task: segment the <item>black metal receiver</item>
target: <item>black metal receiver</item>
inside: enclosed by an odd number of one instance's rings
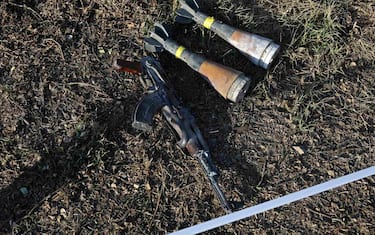
[[[183,107],[182,103],[177,97],[173,88],[163,79],[164,72],[159,62],[154,57],[145,57],[140,61],[141,74],[141,83],[146,90],[146,94],[137,106],[133,118],[133,127],[143,131],[150,131],[152,128],[152,121],[155,114],[160,110],[162,115],[179,140],[177,145],[188,152],[192,156],[198,158],[213,189],[222,206],[227,213],[231,213],[231,209],[228,202],[219,186],[217,181],[219,174],[211,159],[208,147],[202,135],[195,122],[195,120],[187,108]],[[119,70],[128,72],[134,68],[134,62],[129,62],[121,60],[117,60],[114,66]]]

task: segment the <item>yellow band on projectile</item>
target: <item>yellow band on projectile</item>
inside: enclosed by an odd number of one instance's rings
[[[204,22],[203,25],[205,28],[210,29],[212,25],[215,21],[214,17],[207,17]]]
[[[186,48],[182,46],[179,46],[178,49],[177,49],[175,54],[176,58],[180,59],[182,54]]]

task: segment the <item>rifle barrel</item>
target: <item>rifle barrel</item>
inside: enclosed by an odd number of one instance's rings
[[[199,152],[194,155],[194,156],[198,158],[207,176],[214,191],[216,196],[220,202],[223,208],[228,214],[232,212],[231,208],[226,198],[217,181],[219,174],[213,164],[208,152],[206,151],[199,151]]]

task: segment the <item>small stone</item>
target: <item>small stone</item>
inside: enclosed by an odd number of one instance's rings
[[[353,67],[357,67],[356,61],[355,63],[354,61],[350,63],[350,67],[355,68]]]
[[[22,187],[19,189],[23,196],[26,197],[29,193],[28,189],[26,187]]]
[[[65,209],[63,208],[60,209],[60,214],[62,217],[62,218],[66,219],[67,218],[67,214]]]
[[[335,176],[335,172],[332,170],[328,170],[327,173],[328,175],[334,177]]]
[[[139,189],[140,186],[138,184],[134,184],[133,186],[135,189]]]
[[[73,35],[71,34],[67,34],[66,37],[67,40],[72,40],[73,39]]]
[[[98,54],[105,54],[105,50],[103,48],[99,48],[98,52],[100,53]]]
[[[305,150],[300,146],[292,146],[295,151],[299,154],[301,155],[305,154]]]
[[[80,196],[80,201],[85,201],[86,200],[84,195],[81,191]]]
[[[148,191],[152,190],[151,189],[151,187],[149,183],[146,183],[145,185],[145,189]]]

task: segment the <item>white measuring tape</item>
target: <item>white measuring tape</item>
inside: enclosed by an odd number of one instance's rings
[[[367,177],[371,176],[375,174],[375,166],[374,166],[340,177],[305,189],[286,195],[276,199],[269,201],[226,215],[195,225],[191,227],[180,230],[176,232],[171,233],[170,235],[179,235],[196,234],[200,233],[228,224],[275,208],[297,201],[320,193]]]

